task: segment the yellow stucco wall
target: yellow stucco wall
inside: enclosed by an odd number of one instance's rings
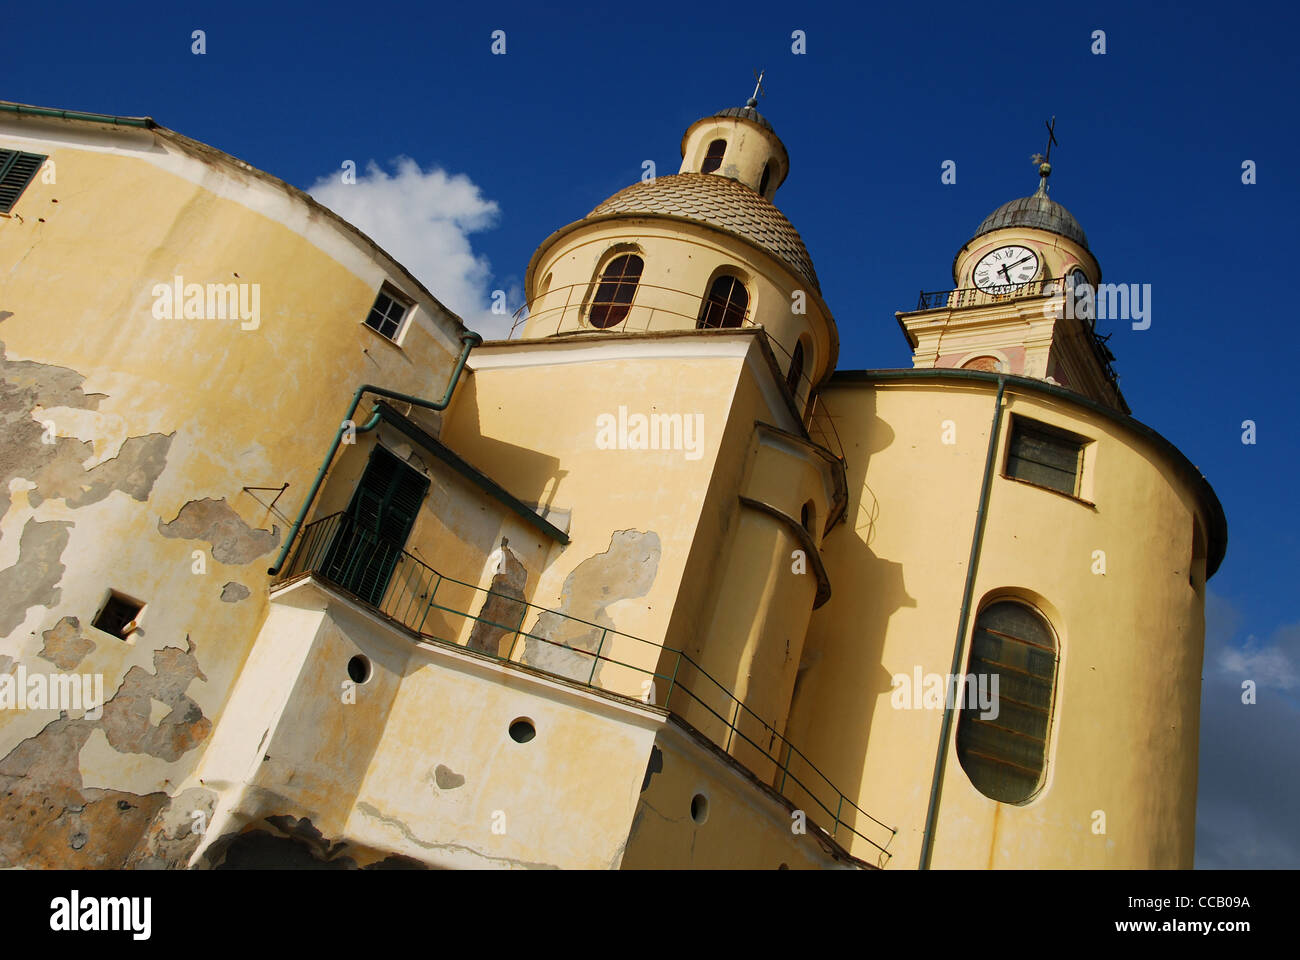
[[[1115,422],[1076,406],[1012,390],[1008,396],[974,597],[977,604],[1008,592],[1036,603],[1058,633],[1060,654],[1045,784],[1036,797],[1021,806],[996,803],[974,790],[950,749],[937,832],[934,866],[1190,866],[1194,826],[1199,675],[1203,638],[1202,595],[1188,581],[1195,502],[1186,484],[1152,447]],[[906,385],[844,384],[831,391],[849,449],[850,523],[827,537],[823,552],[836,577],[853,584],[814,614],[789,735],[868,811],[901,828],[893,864],[912,866],[918,857],[942,712],[891,707],[892,675],[949,672],[993,409],[994,384],[949,383]],[[1094,438],[1089,492],[1094,505],[1000,476],[1011,415],[1023,415]],[[1093,834],[1094,810],[1106,812],[1106,834]],[[1096,550],[1105,551],[1106,575],[1093,574]],[[956,443],[941,442],[948,420],[955,425]]]

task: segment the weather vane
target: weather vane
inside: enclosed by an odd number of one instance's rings
[[[756,85],[753,94],[749,100],[748,106],[756,106],[758,96],[765,96],[766,91],[763,85],[763,78],[765,74],[765,70],[762,70],[753,72],[756,79]]]

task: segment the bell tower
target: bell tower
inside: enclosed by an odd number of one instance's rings
[[[697,121],[684,132],[681,146],[683,160],[678,173],[711,173],[740,182],[754,190],[765,200],[772,201],[776,191],[789,173],[789,159],[786,149],[771,125],[757,110],[757,96],[762,88],[762,77],[760,73],[754,92],[743,107],[726,109]]]
[[[1068,388],[1127,414],[1129,409],[1120,392],[1111,353],[1094,325],[1093,295],[1101,283],[1101,268],[1079,223],[1067,209],[1049,196],[1050,152],[1055,142],[1053,117],[1046,154],[1034,154],[1040,181],[1034,194],[1005,203],[989,214],[957,253],[952,264],[953,289],[921,294],[916,310],[896,314],[913,350],[915,368],[956,367],[1029,376]]]
[[[837,328],[823,297],[811,257],[797,230],[772,201],[789,172],[789,154],[771,124],[756,108],[761,82],[744,106],[723,109],[698,119],[687,128],[681,140],[682,161],[679,173],[646,178],[625,188],[543,241],[531,259],[524,282],[528,304],[519,339],[598,334],[611,341],[623,336],[744,329],[762,334],[796,411],[807,415],[817,388],[835,367],[839,346]]]

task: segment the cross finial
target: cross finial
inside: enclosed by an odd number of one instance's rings
[[[753,94],[747,103],[748,107],[756,107],[758,97],[767,93],[763,85],[763,78],[765,74],[765,70],[753,71],[756,79],[756,85]]]
[[[1059,145],[1054,135],[1055,116],[1053,116],[1050,122],[1045,122],[1048,132],[1048,141],[1046,147],[1046,153],[1036,153],[1031,156],[1031,160],[1038,166],[1040,178],[1039,193],[1045,194],[1046,188],[1046,181],[1052,171],[1050,160],[1051,146]]]

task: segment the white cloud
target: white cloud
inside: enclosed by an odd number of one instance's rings
[[[450,175],[436,167],[423,172],[416,161],[406,156],[395,160],[396,173],[392,176],[371,159],[352,185],[343,183],[339,173],[320,178],[307,191],[317,200],[361,230],[421,281],[436,297],[485,338],[504,338],[509,333],[510,317],[490,313],[492,268],[486,258],[473,252],[469,235],[495,227],[500,211],[496,203],[483,197],[480,188],[465,174]]]
[[[1227,674],[1254,679],[1259,687],[1266,687],[1284,691],[1300,689],[1300,681],[1290,648],[1300,646],[1296,641],[1300,636],[1300,626],[1294,624],[1277,628],[1270,643],[1263,644],[1253,635],[1249,636],[1244,645],[1237,647],[1226,646],[1219,651],[1218,668]]]

